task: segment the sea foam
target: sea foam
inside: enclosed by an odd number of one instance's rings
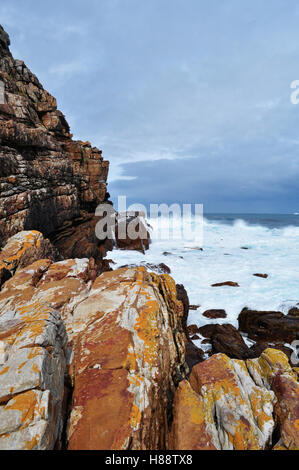
[[[191,304],[200,305],[198,310],[189,312],[188,323],[200,326],[209,323],[230,323],[237,327],[239,314],[244,307],[261,310],[277,310],[285,313],[299,302],[299,227],[291,226],[280,228],[271,228],[260,225],[250,225],[240,218],[230,225],[205,219],[203,225],[203,240],[196,233],[193,240],[177,239],[164,240],[154,237],[149,250],[144,254],[135,252],[116,250],[110,254],[116,264],[114,268],[129,264],[138,264],[145,262],[155,264],[164,263],[168,265],[176,282],[184,285],[188,293]],[[207,309],[226,309],[227,319],[209,320],[202,315]],[[211,287],[211,284],[234,280],[241,287]],[[182,230],[182,221],[175,218],[172,233]],[[159,229],[157,220],[149,220],[154,232]],[[267,279],[253,277],[255,273],[269,274]],[[193,227],[197,225],[197,220],[192,220]],[[165,227],[166,220],[158,223]],[[170,253],[165,257],[164,252]],[[198,250],[202,247],[203,251]]]

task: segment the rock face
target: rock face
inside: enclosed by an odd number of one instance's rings
[[[64,326],[58,313],[50,307],[39,302],[33,302],[32,304],[13,310],[8,310],[0,315],[0,450],[11,450],[38,450],[53,449],[61,435],[63,427],[62,406],[64,394],[65,353],[66,337]]]
[[[280,448],[294,450],[299,448],[299,433],[298,420],[299,414],[298,401],[299,385],[285,355],[277,350],[269,349],[263,353],[259,359],[252,359],[245,361],[233,360],[222,354],[218,354],[193,368],[189,381],[185,380],[181,382],[175,396],[171,443],[171,449],[190,450],[260,450],[272,448],[276,449]],[[278,442],[271,442],[277,432],[279,436]],[[274,433],[276,422],[278,427]]]
[[[9,50],[9,38],[1,27],[0,38],[0,84],[4,90],[4,102],[0,103],[0,247],[11,236],[22,230],[33,229],[41,231],[45,236],[60,232],[60,250],[63,255],[63,236],[69,242],[69,229],[90,219],[99,203],[107,200],[106,184],[109,162],[103,160],[101,151],[91,146],[89,142],[74,141],[68,125],[63,114],[58,110],[56,101],[42,86],[35,75],[30,71],[22,61],[14,59]],[[77,257],[79,249],[77,245]]]
[[[167,449],[167,433],[170,408],[170,398],[178,382],[185,374],[185,337],[182,327],[183,306],[177,299],[175,283],[170,276],[150,274],[143,267],[134,269],[123,268],[112,273],[105,273],[96,280],[87,299],[79,304],[73,311],[74,329],[82,329],[82,333],[78,335],[74,349],[73,370],[72,374],[74,385],[73,403],[68,432],[69,449]]]
[[[171,398],[179,381],[184,378],[187,372],[185,357],[184,306],[179,300],[175,283],[169,275],[148,273],[144,267],[122,269],[97,276],[91,259],[72,259],[56,262],[50,259],[40,259],[29,265],[18,268],[13,276],[3,284],[0,295],[0,408],[0,446],[11,449],[15,438],[18,448],[44,449],[59,448],[66,445],[62,440],[62,430],[66,425],[67,416],[65,405],[68,381],[74,387],[68,433],[69,449],[167,448],[168,443],[168,426],[171,416]],[[16,397],[19,401],[12,416],[10,410]],[[27,405],[33,410],[29,418],[25,420]],[[21,393],[30,392],[29,397],[21,401]],[[64,375],[69,378],[64,384]],[[39,237],[34,231],[32,237]]]

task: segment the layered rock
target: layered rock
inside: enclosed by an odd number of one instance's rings
[[[13,433],[20,430],[18,448],[25,448],[29,443],[27,428],[34,429],[37,421],[39,426],[45,425],[44,434],[40,433],[40,440],[32,440],[32,449],[62,447],[62,423],[66,424],[67,413],[63,404],[66,399],[63,392],[63,375],[68,373],[74,388],[68,434],[69,448],[75,449],[136,448],[158,449],[167,447],[172,398],[177,384],[186,375],[185,354],[184,307],[178,296],[175,283],[169,275],[148,273],[144,267],[120,269],[97,276],[91,259],[72,259],[56,262],[50,259],[40,259],[27,266],[18,268],[13,276],[3,284],[0,294],[0,319],[3,323],[3,331],[0,335],[3,366],[0,370],[0,384],[2,376],[6,385],[0,385],[3,395],[0,402],[5,408],[14,395],[29,389],[48,393],[54,415],[33,413],[32,421],[26,421],[26,425],[10,425],[11,419],[9,414],[0,413],[0,429],[5,429],[2,437],[6,439],[3,447],[8,448],[12,446]],[[31,351],[37,353],[39,372],[31,359]],[[25,415],[27,401],[20,402],[18,410]],[[50,374],[52,364],[49,357],[55,359],[56,374]],[[45,410],[38,400],[33,408]],[[24,375],[18,373],[21,360]],[[54,388],[58,394],[53,399]],[[23,342],[23,330],[27,342]],[[20,388],[12,388],[20,382]]]
[[[22,61],[14,59],[9,50],[9,38],[1,27],[0,52],[0,81],[4,103],[0,103],[0,247],[11,236],[22,230],[33,229],[41,231],[45,236],[60,232],[60,252],[64,255],[63,237],[69,245],[69,230],[71,226],[82,232],[78,226],[83,222],[90,220],[98,204],[107,199],[106,184],[109,162],[103,160],[101,151],[91,146],[90,142],[74,141],[68,125],[63,114],[58,110],[56,100],[42,86],[37,78]],[[78,256],[79,245],[75,256]]]
[[[269,349],[263,353],[259,359],[250,359],[246,361],[228,359],[226,355],[218,354],[193,368],[189,381],[185,380],[181,382],[175,396],[171,448],[183,450],[263,450],[269,448],[299,450],[299,414],[298,401],[299,385],[285,355],[280,351]],[[272,437],[278,434],[279,438],[278,442],[272,442]]]
[[[73,371],[74,390],[68,437],[70,449],[167,449],[167,432],[171,409],[171,397],[179,380],[185,375],[184,355],[185,351],[185,337],[182,327],[183,306],[177,299],[175,283],[170,276],[150,274],[143,267],[133,269],[125,268],[100,276],[93,285],[89,296],[73,310],[73,330],[84,330],[78,336],[74,348]]]
[[[53,449],[55,445],[59,446],[59,440],[61,436],[64,423],[63,422],[62,408],[64,393],[65,356],[66,336],[64,326],[58,313],[46,304],[37,301],[20,308],[6,311],[0,315],[0,450],[38,450]]]

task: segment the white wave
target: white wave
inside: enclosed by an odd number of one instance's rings
[[[191,304],[200,305],[198,311],[190,311],[189,318],[189,324],[203,325],[209,323],[231,323],[236,326],[238,315],[244,307],[256,309],[286,311],[299,302],[299,227],[292,226],[271,229],[260,225],[250,225],[241,219],[237,220],[231,225],[204,219],[203,224],[203,242],[195,231],[193,240],[177,239],[164,240],[154,237],[149,249],[145,255],[135,252],[116,250],[112,252],[111,257],[116,263],[116,267],[128,264],[137,264],[145,261],[154,264],[163,262],[169,266],[176,282],[184,285],[188,293]],[[226,310],[228,318],[219,320],[208,320],[201,314],[207,309],[221,308]],[[212,284],[226,281],[239,282],[240,288],[227,287],[213,288]],[[171,232],[183,230],[181,219],[174,219]],[[150,218],[149,222],[155,233],[158,229],[158,221]],[[193,217],[189,221],[193,228],[201,222]],[[255,273],[269,274],[268,279],[254,277]],[[160,223],[165,228],[167,221],[163,219]],[[163,256],[164,252],[172,253],[167,256]],[[198,250],[203,247],[203,251]]]

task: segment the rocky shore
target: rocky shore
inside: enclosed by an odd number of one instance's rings
[[[108,201],[107,182],[109,162],[103,160],[102,152],[87,142],[74,141],[65,117],[57,108],[56,100],[46,91],[24,63],[11,57],[7,33],[0,26],[0,80],[3,84],[4,102],[0,106],[0,450],[118,450],[299,450],[299,370],[292,361],[292,351],[287,345],[298,338],[299,326],[298,308],[294,307],[289,313],[244,310],[240,313],[238,329],[229,324],[215,324],[208,321],[227,317],[224,310],[208,310],[204,314],[208,324],[198,329],[195,325],[187,326],[190,306],[187,291],[172,278],[169,267],[163,263],[125,266],[114,271],[106,257],[113,248],[146,251],[150,242],[150,230],[139,214],[125,214],[120,223],[128,224],[136,219],[138,224],[144,224],[144,235],[135,241],[118,239],[118,225],[114,240],[99,240],[94,231],[99,218],[95,213],[96,207]],[[192,341],[198,338],[212,346],[208,357]],[[245,337],[255,343],[249,347]],[[227,288],[238,286],[230,281]]]

